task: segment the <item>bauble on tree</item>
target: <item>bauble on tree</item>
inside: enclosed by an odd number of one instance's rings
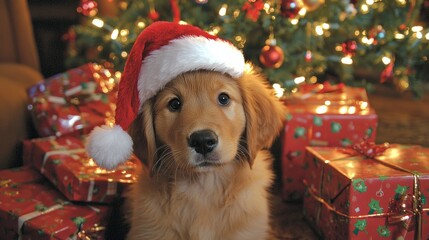
[[[282,48],[276,45],[276,43],[275,39],[270,39],[269,41],[268,39],[268,44],[263,47],[261,51],[261,53],[259,57],[260,62],[266,67],[269,68],[278,68],[283,64],[284,60],[284,54]]]

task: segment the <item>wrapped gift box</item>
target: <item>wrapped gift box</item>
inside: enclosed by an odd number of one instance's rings
[[[37,171],[31,167],[29,166],[22,166],[24,167],[14,168],[10,169],[1,171],[0,180],[0,188],[15,186],[15,185],[27,183],[32,183],[39,182],[45,180],[45,178]]]
[[[307,188],[307,192],[304,198],[304,214],[309,221],[325,239],[429,239],[429,204],[427,200],[429,193],[429,149],[416,146],[392,145],[382,155],[370,158],[343,148],[319,147],[308,147],[306,157],[309,168],[305,181]]]
[[[117,80],[111,72],[96,64],[90,63],[82,66],[51,77],[40,83],[27,89],[30,100],[29,108],[37,130],[40,136],[59,136],[71,134],[76,136],[89,133],[96,126],[102,125],[113,119],[116,98],[117,86]]]
[[[306,91],[284,100],[285,104],[289,110],[284,129],[280,138],[282,147],[281,163],[282,167],[282,191],[283,199],[288,200],[301,200],[305,189],[302,181],[306,173],[308,166],[304,160],[305,146],[330,146],[335,147],[347,146],[366,138],[371,140],[375,140],[375,132],[377,125],[377,115],[369,105],[365,89],[360,88],[342,87],[340,88],[333,88],[332,91],[318,93],[313,91]]]
[[[76,235],[84,231],[89,231],[96,226],[106,226],[109,212],[108,206],[74,204],[67,202],[65,197],[59,192],[35,170],[28,167],[22,168],[1,170],[2,181],[8,180],[8,184],[0,185],[0,239],[76,239]]]
[[[46,177],[71,201],[78,201],[102,203],[109,203],[122,194],[125,188],[136,181],[137,177],[137,173],[141,170],[142,165],[140,161],[134,156],[125,163],[121,165],[114,171],[109,171],[99,168],[92,159],[88,157],[82,139],[68,136],[57,138],[52,137],[29,140],[24,143],[24,164],[33,166],[41,172]]]

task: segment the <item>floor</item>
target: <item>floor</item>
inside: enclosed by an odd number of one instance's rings
[[[378,115],[378,124],[376,143],[382,143],[387,142],[391,143],[412,144],[416,144],[429,147],[429,90],[423,99],[416,100],[409,94],[401,94],[387,87],[378,87],[375,92],[369,94],[370,103],[376,111]],[[276,194],[274,197],[274,207],[272,229],[273,227],[273,235],[272,239],[289,240],[293,240],[298,239],[307,240],[320,239],[303,218],[301,203],[284,203]]]

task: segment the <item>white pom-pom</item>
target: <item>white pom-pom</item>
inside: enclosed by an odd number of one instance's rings
[[[124,131],[121,127],[117,125],[113,127],[108,126],[104,125],[104,126],[94,128],[94,130],[90,133],[86,147],[89,154],[95,161],[99,166],[110,170],[114,169],[120,164],[128,160],[132,154],[133,148],[132,149],[133,144],[132,140],[128,133]]]

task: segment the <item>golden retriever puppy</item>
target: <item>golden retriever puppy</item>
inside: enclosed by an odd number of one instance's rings
[[[285,113],[284,107],[275,97],[261,76],[251,72],[245,72],[238,80],[214,71],[195,71],[182,74],[171,81],[158,93],[143,104],[142,111],[131,125],[129,131],[134,143],[134,153],[147,163],[148,169],[142,173],[128,195],[130,228],[127,239],[202,239],[207,240],[230,239],[266,239],[269,232],[269,195],[267,191],[273,179],[271,165],[272,159],[270,153],[265,149],[269,147],[281,128]]]

